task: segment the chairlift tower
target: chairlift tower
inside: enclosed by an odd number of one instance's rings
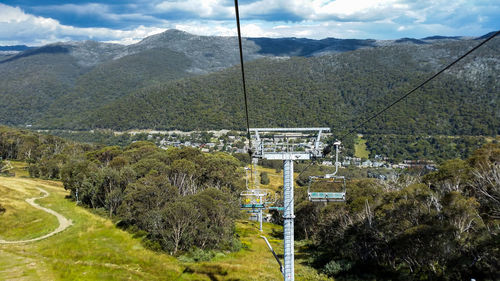
[[[254,150],[253,157],[271,160],[283,160],[283,179],[284,185],[283,189],[284,201],[284,262],[283,275],[285,281],[294,281],[294,204],[293,185],[294,181],[293,174],[293,161],[309,160],[322,157],[322,153],[323,145],[321,141],[322,133],[330,131],[330,128],[250,128],[250,132],[254,132]],[[298,142],[290,142],[290,140],[298,140]],[[304,139],[310,140],[304,143]]]

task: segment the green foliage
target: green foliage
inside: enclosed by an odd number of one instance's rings
[[[441,164],[439,170],[424,177],[422,184],[418,178],[400,177],[396,182],[367,180],[352,182],[347,187],[347,202],[325,206],[314,205],[306,200],[304,192],[299,189],[296,194],[296,239],[308,238],[312,240],[311,250],[316,251],[315,264],[327,275],[346,280],[361,278],[420,280],[463,280],[473,278],[491,280],[496,278],[500,251],[498,241],[500,218],[498,204],[492,203],[500,198],[500,185],[494,177],[499,172],[500,148],[497,144],[489,144],[478,150],[467,160],[450,160]]]
[[[395,46],[351,52],[334,55],[310,58],[293,58],[281,60],[264,59],[248,63],[248,77],[249,103],[253,127],[275,127],[328,126],[333,128],[336,137],[352,128],[368,115],[379,110],[442,66],[433,59],[443,59],[442,53],[450,55],[463,52],[466,43],[461,44],[451,43],[438,46]],[[234,96],[240,89],[238,67],[233,68],[205,76],[175,81],[144,89],[107,105],[91,116],[84,116],[82,120],[84,127],[109,128],[122,130],[133,128],[182,129],[186,130],[231,128],[244,129],[244,114],[241,110],[242,96]],[[367,134],[382,133],[387,134],[496,135],[500,126],[498,118],[494,118],[498,95],[490,96],[498,83],[495,75],[482,78],[476,82],[460,78],[458,73],[453,72],[436,80],[418,93],[360,129],[360,133]],[[491,50],[482,49],[482,55],[489,58],[495,55]],[[495,72],[492,65],[483,60],[484,65]],[[425,57],[416,58],[425,53]]]
[[[440,162],[447,159],[460,158],[464,159],[471,155],[473,151],[479,148],[486,143],[486,139],[481,136],[457,136],[453,137],[447,136],[438,136],[400,135],[394,135],[368,134],[363,137],[367,140],[366,144],[371,153],[369,158],[373,158],[377,155],[381,155],[390,158],[396,163],[406,159],[415,160],[420,160],[425,159]]]
[[[471,175],[471,169],[467,162],[463,160],[458,159],[454,159],[443,162],[440,166],[438,171],[429,174],[424,177],[424,181],[428,182],[436,191],[441,192],[459,191],[463,191],[465,187],[468,183],[470,179]]]
[[[62,178],[65,188],[71,190],[71,196],[81,204],[95,209],[104,208],[108,213],[108,217],[116,216],[121,225],[147,232],[147,244],[153,248],[159,248],[174,254],[188,250],[193,247],[204,249],[231,249],[234,221],[238,213],[236,195],[242,187],[240,161],[224,153],[206,154],[192,148],[172,148],[166,151],[158,148],[152,143],[143,141],[134,143],[125,148],[115,147],[107,147],[87,152],[85,158],[70,161],[62,168]]]
[[[330,276],[335,276],[341,273],[342,272],[350,270],[352,268],[352,264],[345,260],[342,260],[338,261],[332,260],[324,266],[323,272],[327,275]]]
[[[6,210],[0,203],[0,215],[6,212]]]
[[[183,54],[171,50],[167,48],[148,48],[136,53],[111,59],[117,46],[109,47],[105,52],[97,46],[88,46],[96,42],[87,42],[85,46],[72,46],[79,50],[70,55],[68,46],[42,47],[46,48],[59,48],[58,52],[50,52],[24,57],[7,62],[2,62],[0,69],[1,76],[0,83],[1,92],[0,107],[4,109],[0,113],[0,123],[10,125],[39,124],[40,119],[46,119],[42,122],[58,127],[63,127],[65,123],[76,127],[74,116],[83,111],[90,112],[101,106],[142,87],[180,78],[191,75],[186,71],[190,64],[190,59]],[[79,52],[97,54],[97,56],[92,58],[86,57],[79,61],[74,55],[78,56]],[[97,61],[88,63],[93,60]]]
[[[249,154],[247,153],[233,153],[233,156],[237,159],[241,161],[243,166],[246,165],[251,164],[251,158]]]
[[[200,262],[209,261],[215,257],[216,253],[210,250],[204,250],[197,248],[192,248],[186,253],[178,257],[179,260],[183,262]]]
[[[271,160],[263,159],[259,159],[258,164],[264,167],[269,168],[276,169],[274,170],[278,173],[281,171],[282,167],[282,161]]]
[[[332,276],[336,275],[342,271],[342,268],[340,264],[335,261],[330,261],[330,262],[326,264],[323,271],[324,271],[324,273],[330,276]]]
[[[189,78],[186,70],[193,66],[185,55],[163,48],[152,48],[136,54],[109,61],[98,66],[83,68],[70,56],[59,54],[48,54],[41,59],[40,65],[31,65],[27,74],[23,63],[28,63],[29,58],[21,58],[2,69],[0,106],[7,109],[0,113],[0,123],[22,125],[31,124],[39,128],[82,129],[106,128],[120,130],[135,128],[192,130],[197,129],[240,129],[245,128],[242,96],[233,94],[241,91],[239,68],[235,67],[207,75]],[[334,136],[339,136],[356,126],[362,120],[394,100],[475,44],[472,39],[437,44],[388,46],[309,58],[295,57],[285,60],[265,59],[249,62],[247,78],[252,127],[278,127],[328,126],[334,129]],[[497,135],[500,125],[496,110],[498,106],[498,71],[495,64],[496,53],[492,47],[477,50],[473,66],[466,60],[381,116],[359,129],[359,133],[368,134],[471,135]],[[498,44],[499,40],[495,39],[488,43]],[[45,59],[55,62],[51,66]],[[109,140],[108,136],[102,136],[103,140]]]
[[[113,146],[99,148],[68,142],[58,137],[35,134],[31,132],[0,127],[0,154],[3,159],[16,159],[30,162],[29,171],[31,176],[62,180],[65,189],[70,190],[70,195],[77,203],[91,208],[102,215],[113,217],[124,227],[131,227],[138,231],[147,231],[147,246],[175,253],[193,248],[230,250],[235,248],[233,240],[234,222],[239,212],[237,196],[244,187],[240,161],[225,153],[206,154],[195,148],[172,148],[166,151],[147,141],[137,141],[125,147]]]
[[[41,133],[60,137],[69,140],[82,143],[96,144],[110,146],[117,146],[124,147],[129,145],[134,142],[147,140],[147,134],[141,133],[133,135],[125,133],[123,134],[116,134],[110,130],[103,130],[81,131],[53,130],[42,131]]]
[[[71,159],[76,159],[83,156],[81,155],[94,147],[92,145],[82,144],[70,142],[58,137],[33,133],[33,132],[25,130],[19,130],[6,127],[0,125],[0,157],[3,159],[8,159],[24,161],[30,164],[28,169],[31,176],[53,179],[59,179],[61,176],[61,170],[64,164]]]
[[[268,176],[267,172],[262,172],[260,175],[260,183],[264,185],[268,185],[270,182],[269,176]]]
[[[499,182],[500,166],[500,144],[496,143],[492,143],[484,146],[480,149],[474,152],[473,156],[466,161],[472,167],[470,182],[470,193],[474,195],[480,204],[480,212],[484,221],[488,226],[499,229],[500,223],[500,194],[500,186]]]

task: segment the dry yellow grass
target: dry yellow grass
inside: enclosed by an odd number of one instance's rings
[[[278,191],[283,185],[283,170],[278,173],[272,168],[268,168],[260,166],[257,166],[257,181],[259,182],[257,186],[258,188],[262,188],[269,189],[274,191]],[[268,185],[264,185],[260,184],[260,174],[263,172],[267,172],[270,180],[270,182]],[[254,188],[254,178],[249,175],[249,189]],[[299,174],[295,172],[294,174],[294,178],[297,179],[298,175]]]
[[[0,225],[0,239],[7,240],[23,240],[38,237],[48,233],[57,228],[58,224],[57,218],[41,210],[36,209],[25,201],[25,199],[40,196],[40,191],[33,185],[17,178],[1,178],[0,185],[0,204],[6,208],[6,212],[1,216]]]
[[[74,225],[68,229],[54,236],[38,242],[12,245],[0,245],[0,280],[66,280],[122,280],[126,279],[141,280],[169,280],[179,275],[183,269],[182,265],[174,258],[167,255],[156,253],[143,248],[139,239],[133,239],[130,234],[116,228],[112,222],[91,213],[87,210],[77,206],[72,202],[63,198],[67,193],[59,182],[20,178],[10,178],[0,177],[0,186],[8,186],[18,194],[10,196],[15,199],[2,197],[4,201],[14,201],[32,196],[30,190],[37,186],[49,191],[50,195],[46,198],[39,200],[40,205],[54,210],[73,220]],[[10,211],[19,213],[19,216],[32,216],[37,210],[29,206],[24,209],[20,208]],[[17,231],[23,232],[30,227],[31,221],[24,221],[24,224],[15,225]],[[47,224],[49,220],[42,220]],[[180,280],[191,280],[187,278]]]
[[[13,172],[14,172],[17,177],[29,177],[29,173],[27,169],[28,166],[27,163],[19,161],[11,161],[12,166],[14,167],[12,171]]]

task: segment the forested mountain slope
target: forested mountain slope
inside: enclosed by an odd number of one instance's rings
[[[31,49],[8,56],[0,56],[0,124],[15,125],[40,124],[39,120],[44,117],[53,126],[66,126],[59,118],[64,115],[70,118],[77,113],[91,109],[126,95],[140,88],[188,76],[216,71],[232,66],[239,61],[236,38],[228,37],[218,37],[198,36],[175,30],[169,30],[163,33],[149,37],[136,44],[126,46],[92,41],[57,43]],[[257,53],[258,47],[252,42],[245,40],[244,45],[248,53],[247,59],[251,60],[263,56]]]
[[[81,129],[101,128],[122,129],[136,128],[179,129],[185,130],[198,129],[243,128],[242,101],[238,51],[236,37],[222,37],[198,36],[175,30],[169,30],[129,46],[91,41],[60,43],[34,48],[0,59],[0,124],[20,126],[31,125],[36,128]],[[244,40],[243,45],[247,67],[252,126],[288,126],[317,125],[349,128],[362,117],[390,101],[477,44],[478,40],[456,37],[430,37],[421,39],[405,38],[397,40],[362,40],[329,38],[321,40],[293,38],[250,38]],[[497,134],[499,125],[498,93],[499,61],[498,51],[499,39],[490,42],[463,63],[458,65],[420,93],[367,127],[364,132],[408,133],[413,132],[444,134]]]
[[[262,59],[247,64],[247,77],[251,126],[332,126],[336,132],[348,129],[406,92],[473,47],[478,41],[451,41],[445,43],[417,45],[394,45],[311,58],[297,57],[285,59]],[[366,133],[411,133],[461,135],[497,135],[500,127],[499,87],[500,59],[498,52],[500,39],[495,39],[409,98],[360,130]],[[83,115],[71,128],[111,128],[120,130],[133,128],[188,129],[244,128],[244,111],[239,66],[224,71],[204,76],[185,79],[145,88],[108,105]]]

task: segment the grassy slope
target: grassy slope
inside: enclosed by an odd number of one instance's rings
[[[0,222],[0,239],[8,240],[22,240],[34,238],[44,235],[57,228],[58,224],[57,218],[41,210],[36,209],[29,205],[25,200],[27,198],[38,197],[43,194],[30,183],[27,183],[14,178],[3,178],[3,181],[0,181],[0,204],[4,206],[8,211],[2,215]],[[24,168],[25,164],[21,162],[11,161],[13,168],[10,172],[22,177],[28,176],[27,172]],[[31,210],[28,212],[21,212],[24,210]]]
[[[0,239],[9,240],[21,240],[35,238],[44,235],[57,228],[58,224],[57,218],[41,210],[36,209],[27,203],[24,199],[27,198],[39,197],[42,193],[31,185],[14,178],[4,178],[0,183],[0,204],[6,208],[6,213],[2,215],[0,222]],[[11,188],[11,186],[16,186],[16,189]],[[22,212],[25,210],[31,210],[28,212]]]
[[[367,159],[369,158],[369,151],[367,150],[366,141],[364,138],[363,140],[361,136],[358,136],[358,139],[356,140],[355,147],[355,157]]]
[[[179,265],[175,263],[175,259],[165,255],[159,255],[142,248],[139,241],[134,239],[126,232],[116,229],[110,221],[92,214],[63,198],[67,193],[62,187],[60,183],[40,180],[13,178],[0,178],[0,184],[7,185],[11,188],[22,192],[27,185],[39,186],[51,193],[49,197],[38,201],[41,205],[53,209],[74,221],[74,225],[67,230],[61,233],[40,242],[16,245],[0,245],[0,276],[5,276],[6,279],[18,279],[28,274],[30,280],[80,280],[96,280],[147,279],[154,280],[161,276],[167,279],[172,278],[180,273],[181,269]],[[27,208],[23,213],[30,213],[33,209]],[[38,266],[34,270],[30,270],[34,265]],[[46,271],[39,271],[42,267]]]
[[[3,202],[17,202],[30,197],[34,186],[39,186],[52,194],[48,197],[38,201],[41,205],[51,208],[72,220],[75,224],[63,232],[40,242],[15,245],[0,245],[0,280],[122,280],[126,279],[139,280],[280,280],[281,276],[277,264],[257,230],[256,224],[244,221],[237,223],[237,231],[245,247],[239,252],[220,255],[211,262],[195,263],[182,263],[169,255],[157,253],[143,248],[139,239],[133,238],[131,234],[116,228],[111,221],[98,216],[64,198],[67,193],[59,182],[22,178],[10,178],[0,177],[0,186],[9,191],[10,197],[1,196]],[[312,268],[303,265],[305,256],[297,254],[296,266],[296,280],[323,280]],[[282,241],[272,235],[280,232],[280,226],[265,223],[265,234],[270,240],[277,253],[282,255]],[[8,209],[8,212],[22,212],[24,216],[32,216],[36,210],[32,208],[20,209]],[[24,225],[17,225],[15,232],[27,235],[27,226],[32,223],[24,220]],[[40,218],[46,225],[50,225],[51,218]]]
[[[257,173],[258,188],[269,189],[273,190],[274,191],[278,191],[280,187],[284,186],[283,185],[283,173],[282,169],[279,173],[276,173],[275,169],[263,167],[261,166],[257,166],[258,175]],[[270,180],[270,182],[268,185],[264,185],[260,184],[260,174],[263,172],[267,172]],[[249,188],[254,188],[253,179],[254,178],[250,177],[249,186]],[[294,179],[298,179],[297,178],[299,174],[300,173],[294,172]]]

